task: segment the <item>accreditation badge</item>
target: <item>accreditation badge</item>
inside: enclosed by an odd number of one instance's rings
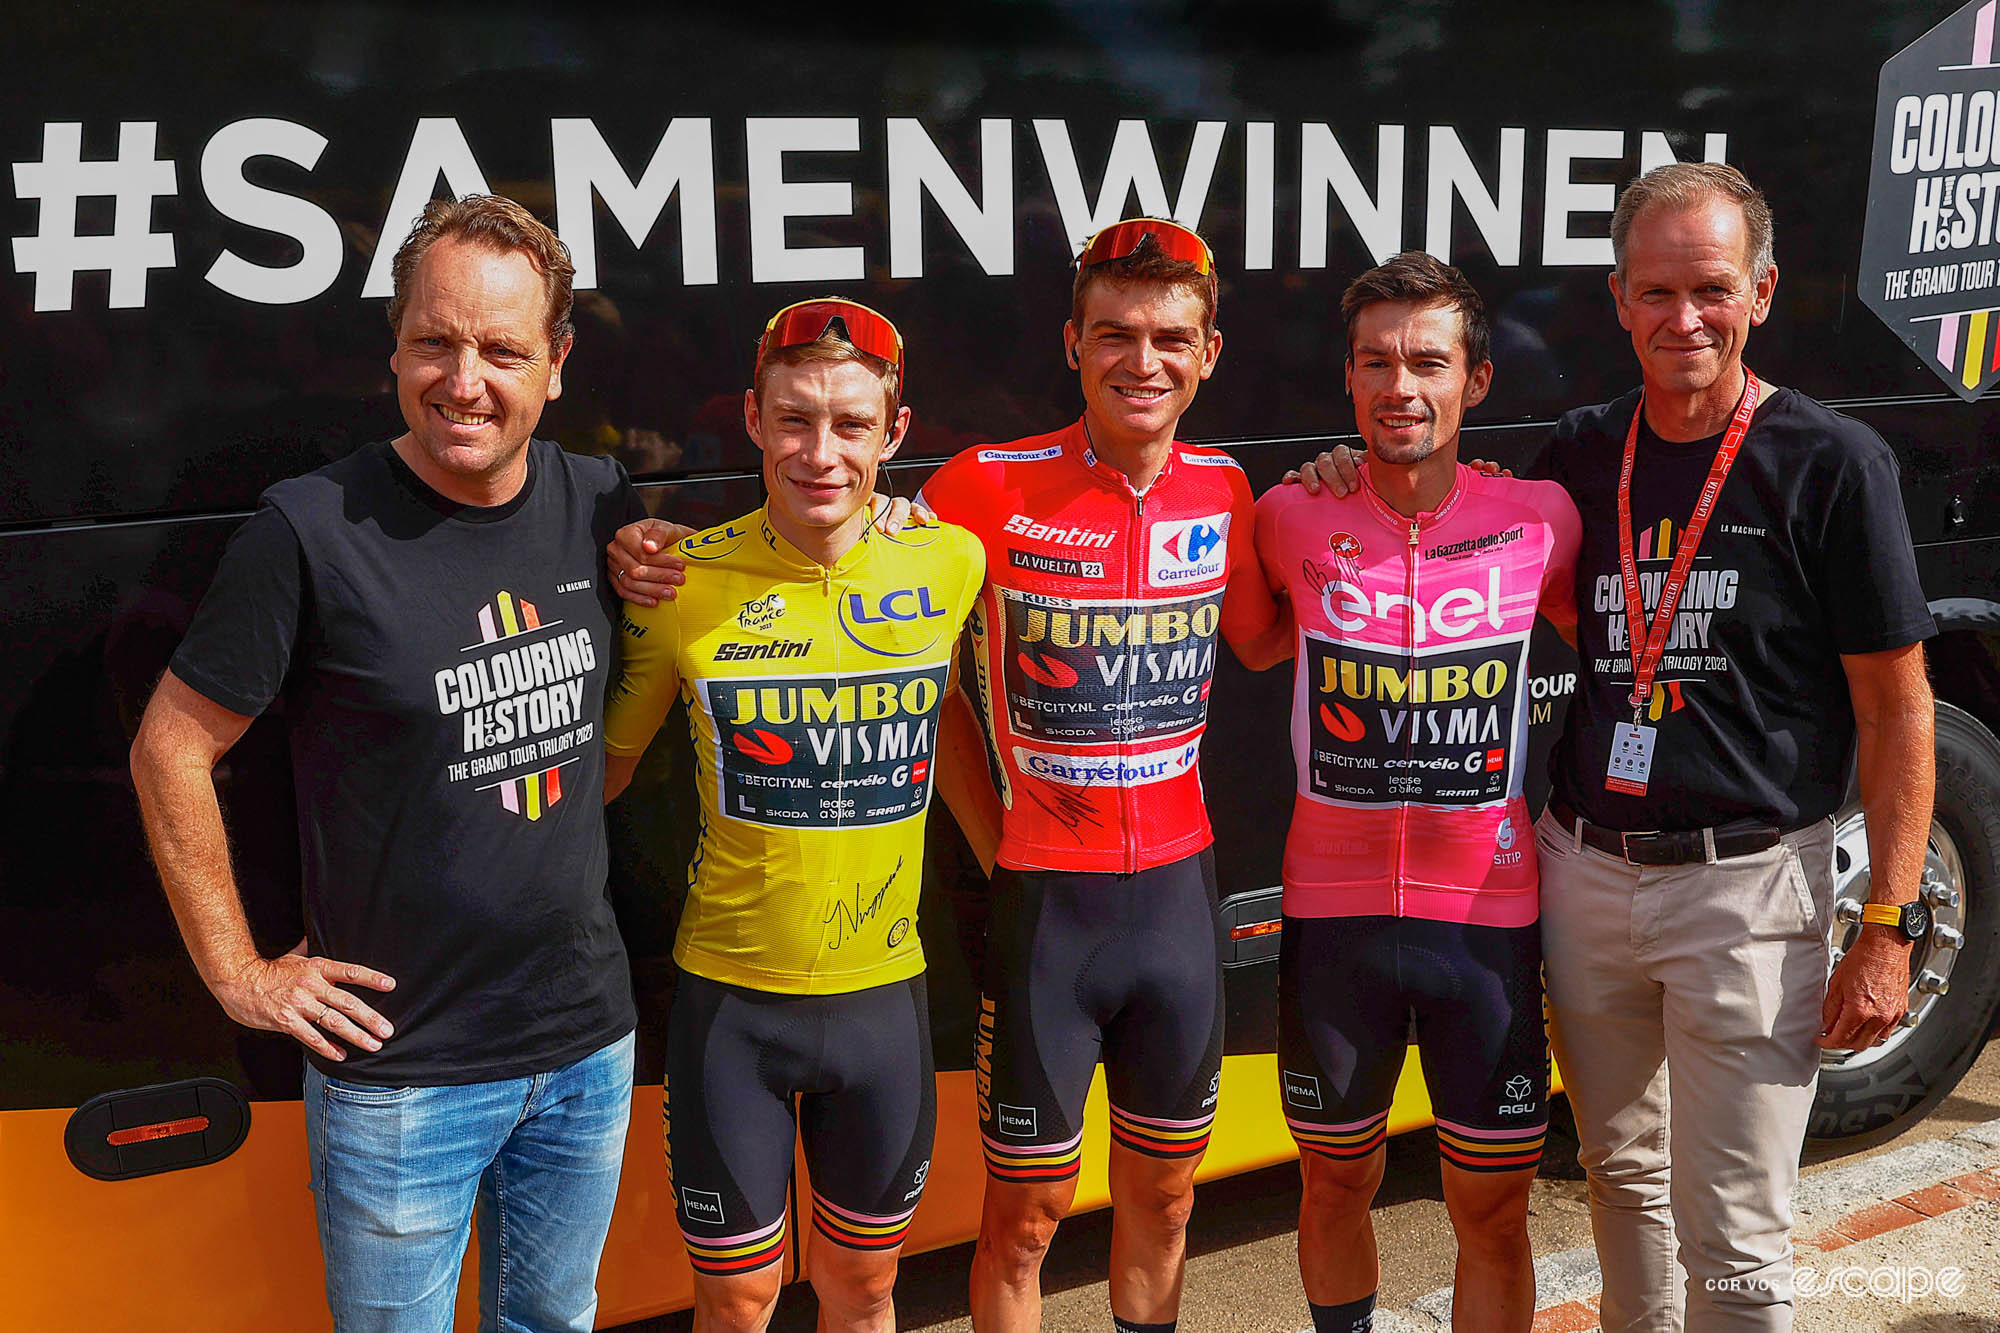
[[[1605,783],[1607,790],[1641,797],[1646,793],[1656,737],[1656,728],[1635,723],[1618,723],[1614,730]]]

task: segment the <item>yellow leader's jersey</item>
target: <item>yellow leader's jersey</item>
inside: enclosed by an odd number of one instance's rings
[[[777,534],[763,510],[680,542],[689,575],[676,600],[625,609],[620,676],[607,703],[604,744],[612,755],[640,755],[678,696],[687,702],[702,820],[673,957],[682,968],[709,979],[763,991],[798,994],[842,993],[910,978],[925,967],[915,923],[922,875],[924,817],[932,789],[940,713],[958,636],[984,580],[984,548],[965,528],[941,523],[914,524],[892,537],[871,529],[831,569],[817,564]]]

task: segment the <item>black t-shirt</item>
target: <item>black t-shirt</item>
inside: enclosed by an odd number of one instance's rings
[[[354,1049],[339,1065],[312,1057],[324,1071],[371,1084],[434,1085],[522,1077],[567,1064],[630,1032],[635,1022],[627,959],[606,891],[601,722],[605,686],[613,670],[618,603],[602,573],[602,544],[641,510],[620,465],[535,440],[523,491],[501,507],[461,508],[425,486],[385,442],[371,445],[317,472],[274,485],[235,537],[171,667],[186,684],[229,710],[254,716],[284,693],[296,781],[308,943],[315,952],[382,970],[398,981],[393,992],[358,991],[397,1028],[377,1054]]]
[[[1709,523],[1680,602],[1642,723],[1658,729],[1647,793],[1638,797],[1606,790],[1605,777],[1615,726],[1630,721],[1633,672],[1619,555],[1618,488],[1625,439],[1640,395],[1564,415],[1536,471],[1566,485],[1584,521],[1577,571],[1579,685],[1567,727],[1552,757],[1554,794],[1594,823],[1621,830],[1692,829],[1745,819],[1788,828],[1830,815],[1842,803],[1856,728],[1840,655],[1883,651],[1929,638],[1936,631],[1917,573],[1893,454],[1877,433],[1795,391],[1780,387],[1760,403]],[[1663,442],[1641,422],[1631,491],[1635,553],[1648,617],[1723,435],[1691,443]]]

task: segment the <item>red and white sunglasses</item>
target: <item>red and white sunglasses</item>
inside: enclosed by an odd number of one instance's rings
[[[770,318],[760,340],[754,369],[759,370],[773,352],[817,342],[838,322],[842,339],[858,350],[890,363],[895,368],[899,393],[904,384],[905,370],[903,338],[889,318],[862,304],[841,298],[819,298],[788,305]]]
[[[1212,254],[1206,242],[1194,231],[1170,220],[1151,218],[1135,218],[1114,223],[1099,230],[1086,241],[1077,261],[1079,267],[1086,268],[1096,264],[1131,257],[1149,236],[1164,255],[1173,260],[1193,264],[1201,274],[1214,280],[1215,270]]]

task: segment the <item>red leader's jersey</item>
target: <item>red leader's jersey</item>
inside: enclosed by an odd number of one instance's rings
[[[1183,859],[1213,842],[1197,766],[1219,636],[1240,640],[1263,629],[1271,606],[1253,545],[1251,492],[1240,466],[1224,452],[1175,442],[1165,468],[1142,496],[1121,472],[1096,457],[1081,421],[1055,433],[959,453],[924,486],[919,502],[978,536],[987,552],[987,581],[969,622],[976,652],[970,681],[1005,810],[998,862],[1016,869],[1127,873]]]

